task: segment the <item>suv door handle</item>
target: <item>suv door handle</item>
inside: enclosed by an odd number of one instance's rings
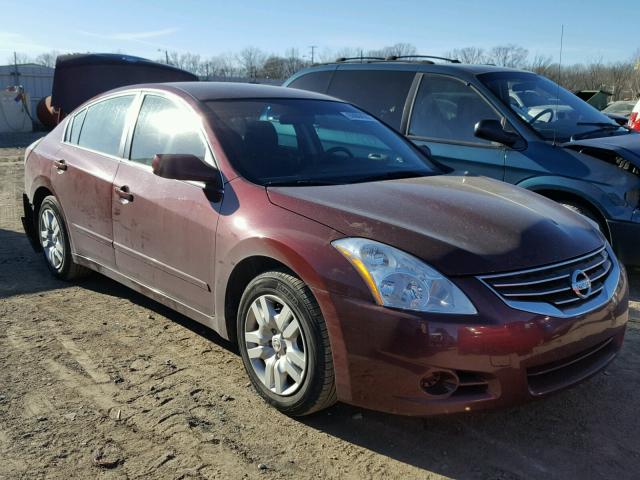
[[[129,188],[127,185],[120,187],[115,186],[114,191],[118,196],[119,197],[122,204],[126,204],[131,202],[135,199],[134,198],[133,194],[130,193]]]
[[[54,160],[54,165],[58,171],[58,173],[62,173],[67,170],[68,166],[65,161],[64,159]]]

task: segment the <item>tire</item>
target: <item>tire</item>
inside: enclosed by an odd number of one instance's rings
[[[62,215],[60,205],[57,199],[53,196],[47,196],[42,202],[39,209],[37,218],[38,236],[43,252],[46,263],[51,273],[56,277],[63,280],[68,281],[74,280],[88,275],[91,271],[84,267],[74,263],[71,252],[68,231]]]
[[[258,276],[249,283],[242,296],[237,321],[237,339],[243,362],[252,384],[265,401],[280,411],[290,416],[304,416],[331,406],[337,401],[332,357],[326,325],[316,301],[306,284],[286,271],[269,271]],[[267,311],[266,319],[262,314]]]

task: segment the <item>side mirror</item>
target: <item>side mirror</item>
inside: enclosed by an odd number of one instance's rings
[[[204,193],[210,201],[217,202],[221,200],[222,196],[223,188],[221,176],[219,170],[207,164],[195,155],[187,154],[156,154],[153,159],[152,164],[152,169],[154,174],[163,178],[187,181],[196,181],[205,183]]]
[[[428,146],[424,144],[420,144],[419,147],[419,148],[422,152],[427,158],[432,159],[432,154],[431,150]]]
[[[207,183],[220,183],[220,172],[215,168],[208,165],[199,158],[194,155],[188,154],[158,154],[154,156],[152,163],[153,173],[158,176],[169,179],[189,181],[197,181]]]
[[[512,147],[521,140],[521,136],[516,133],[506,131],[498,120],[492,120],[484,119],[486,120],[481,120],[474,126],[474,135],[479,138],[499,143],[507,146]]]

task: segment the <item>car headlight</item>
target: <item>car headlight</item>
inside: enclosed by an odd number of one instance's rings
[[[388,245],[362,238],[342,238],[331,243],[354,266],[369,288],[376,302],[383,306],[417,311],[450,314],[477,314],[476,309],[463,292],[449,280],[431,267],[413,256]]]

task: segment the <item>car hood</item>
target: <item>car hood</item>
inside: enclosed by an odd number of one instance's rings
[[[628,134],[578,140],[566,143],[561,146],[594,156],[601,157],[599,152],[606,151],[613,152],[625,159],[629,161],[637,167],[640,167],[640,134],[632,132]]]
[[[348,236],[369,238],[397,247],[422,259],[447,275],[466,275],[509,271],[539,266],[561,261],[591,252],[603,244],[602,236],[582,217],[543,197],[515,186],[482,177],[452,174],[427,177],[332,186],[268,187],[269,200],[276,205],[324,224]]]

